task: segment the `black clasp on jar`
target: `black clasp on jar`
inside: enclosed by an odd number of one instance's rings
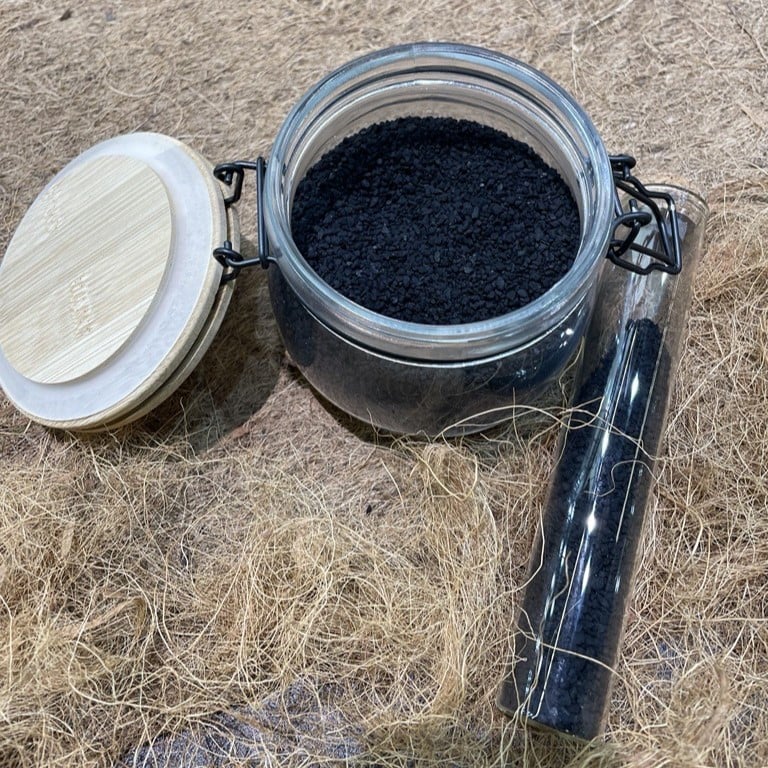
[[[614,236],[609,246],[607,257],[614,263],[636,273],[645,275],[655,270],[677,275],[682,269],[680,242],[674,199],[669,193],[648,190],[630,171],[636,164],[635,158],[629,155],[618,155],[609,157],[615,186],[615,207]],[[650,224],[653,219],[656,223],[661,249],[650,248],[634,241],[642,227]],[[629,250],[649,257],[650,261],[642,266],[625,257]],[[628,210],[624,210],[619,194],[619,189],[628,195]],[[625,237],[616,237],[616,230],[623,226],[629,230]],[[660,209],[655,200],[664,201],[665,211]],[[638,202],[646,208],[640,209]]]
[[[262,156],[255,161],[240,161],[218,164],[213,171],[215,178],[232,189],[231,194],[223,199],[227,208],[237,203],[241,197],[245,171],[252,170],[256,173],[257,215],[257,258],[246,259],[237,251],[233,249],[231,241],[227,240],[223,245],[214,249],[213,256],[225,269],[222,279],[222,284],[235,279],[242,268],[258,265],[266,269],[275,259],[270,255],[269,242],[267,237],[264,219],[263,204],[264,179],[266,171],[266,162]]]

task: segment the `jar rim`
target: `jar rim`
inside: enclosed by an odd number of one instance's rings
[[[614,210],[614,187],[610,161],[599,134],[583,108],[566,90],[535,68],[509,56],[477,46],[444,42],[419,42],[390,47],[355,58],[327,75],[306,92],[286,117],[275,138],[265,180],[264,217],[277,265],[309,311],[323,322],[368,347],[406,358],[467,360],[478,359],[531,343],[558,323],[579,304],[592,286],[596,261],[604,259],[611,235]],[[593,209],[582,213],[582,234],[577,254],[566,275],[540,296],[512,312],[482,320],[452,325],[432,325],[405,321],[374,312],[350,300],[322,280],[303,257],[292,238],[289,215],[290,205],[285,205],[283,178],[290,145],[303,122],[317,110],[323,111],[332,95],[354,84],[357,79],[402,64],[404,72],[417,72],[421,69],[471,72],[475,67],[498,78],[495,82],[511,88],[516,82],[547,104],[556,105],[565,117],[568,130],[575,132],[586,150],[585,166],[594,179],[596,194]]]

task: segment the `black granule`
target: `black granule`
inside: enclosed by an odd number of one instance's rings
[[[537,723],[587,739],[598,735],[608,699],[641,536],[645,509],[652,482],[653,457],[659,446],[669,385],[670,361],[659,326],[649,319],[630,321],[612,348],[580,388],[575,402],[581,404],[571,421],[551,486],[544,519],[543,541],[532,561],[543,564],[526,588],[515,646],[516,667],[502,692],[502,705],[515,710],[522,703],[527,717]]]
[[[324,281],[351,300],[375,312],[406,321],[443,325],[477,321],[505,314],[532,301],[553,286],[570,268],[578,251],[580,236],[579,210],[566,184],[530,147],[490,127],[466,120],[407,117],[373,125],[344,140],[315,163],[298,186],[292,210],[292,235],[301,254]]]

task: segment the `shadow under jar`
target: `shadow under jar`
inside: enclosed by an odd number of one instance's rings
[[[421,43],[390,48],[348,63],[319,82],[290,112],[276,136],[260,195],[260,214],[274,267],[268,271],[273,310],[288,353],[309,382],[332,403],[361,420],[394,433],[437,435],[477,431],[512,416],[514,406],[537,404],[576,357],[592,310],[603,264],[616,225],[615,192],[611,163],[599,136],[585,112],[563,89],[539,72],[511,58],[479,48],[445,43]],[[580,216],[580,244],[569,271],[544,294],[516,310],[490,319],[454,325],[429,325],[399,320],[361,307],[323,281],[300,253],[291,235],[292,205],[297,188],[311,166],[344,139],[373,124],[408,116],[436,116],[470,120],[492,127],[530,146],[568,185]]]

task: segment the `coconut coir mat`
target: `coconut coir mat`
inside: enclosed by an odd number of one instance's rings
[[[510,653],[510,635],[562,413],[527,414],[484,436],[452,441],[392,440],[359,426],[317,398],[286,361],[268,308],[263,274],[244,274],[221,334],[199,369],[174,397],[141,423],[104,436],[86,437],[45,431],[0,401],[0,760],[2,766],[143,765],[359,765],[702,766],[768,765],[768,535],[766,464],[768,460],[768,256],[768,167],[768,16],[760,0],[726,3],[621,1],[356,3],[348,2],[9,2],[0,4],[0,244],[2,248],[43,183],[68,160],[99,140],[132,130],[156,130],[182,139],[214,161],[265,154],[287,109],[328,69],[374,48],[417,39],[457,40],[500,50],[537,66],[569,89],[591,114],[609,150],[636,153],[641,179],[679,181],[705,194],[712,208],[646,539],[604,743],[585,745],[528,731],[497,713],[493,699]],[[248,198],[241,207],[247,237],[251,223]]]

